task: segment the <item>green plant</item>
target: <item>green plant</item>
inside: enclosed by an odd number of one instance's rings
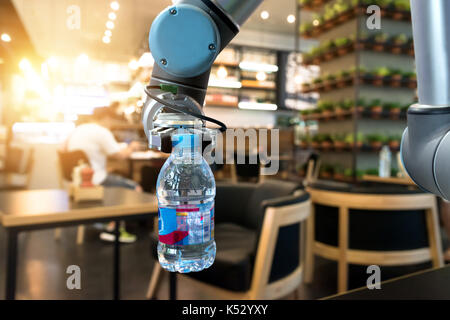
[[[414,79],[416,78],[416,74],[415,72],[407,71],[408,72],[403,72],[403,77],[409,79]]]
[[[379,174],[379,173],[378,169],[372,168],[370,169],[368,169],[364,172],[368,175],[373,175],[378,176]]]
[[[336,164],[334,167],[334,174],[344,175],[345,169],[341,164]]]
[[[335,39],[334,43],[336,47],[341,47],[349,45],[351,43],[351,39],[348,37],[343,37]]]
[[[351,72],[348,70],[342,70],[337,76],[337,78],[343,79],[347,78],[351,76]]]
[[[337,134],[331,135],[331,140],[334,142],[345,142],[346,135],[341,133],[340,135],[339,133]]]
[[[340,108],[342,108],[344,110],[349,110],[355,106],[354,100],[350,99],[346,99],[344,100],[343,100],[338,104]]]
[[[314,79],[313,82],[314,84],[318,84],[323,83],[323,78],[322,77],[318,77]]]
[[[375,75],[379,77],[387,77],[391,75],[391,70],[389,68],[385,67],[381,67],[375,70]]]
[[[399,172],[399,170],[395,168],[391,168],[391,177],[397,177]]]
[[[379,142],[383,143],[387,141],[386,140],[387,138],[381,134],[376,133],[374,134],[368,134],[366,137],[368,143],[372,143]]]
[[[408,11],[410,10],[410,1],[408,0],[395,0],[394,3],[394,5],[397,10]]]
[[[354,138],[354,134],[352,133],[348,134],[347,134],[345,138],[345,142],[350,145],[354,143],[355,139]],[[364,135],[361,133],[357,133],[356,138],[356,142],[359,143],[365,143],[366,140]]]
[[[331,81],[336,80],[336,74],[327,74],[325,77],[326,80]]]
[[[310,31],[313,27],[313,24],[309,23],[303,23],[300,27],[300,33],[306,33]]]
[[[370,108],[379,107],[379,106],[383,106],[383,105],[380,99],[376,99],[372,100],[370,103],[369,102],[367,106]]]
[[[390,6],[392,4],[393,0],[376,0],[371,2],[376,2],[373,4],[375,4],[381,7],[382,8],[386,8]]]
[[[392,135],[387,138],[387,142],[400,142],[402,138],[402,136],[397,134],[396,135]]]
[[[393,37],[392,40],[396,45],[404,45],[409,42],[409,38],[405,35],[407,34],[400,34]]]
[[[357,101],[357,107],[366,107],[367,105],[367,103],[365,99],[363,98],[359,98]]]
[[[387,102],[389,103],[384,103],[383,105],[384,109],[390,110],[401,109],[402,106],[398,103]]]
[[[386,43],[389,38],[389,35],[386,33],[380,32],[382,33],[377,33],[374,37],[374,41],[378,43]]]
[[[330,111],[334,109],[334,103],[329,101],[319,101],[317,107],[319,109],[323,111]]]
[[[344,176],[348,178],[349,178],[353,176],[353,170],[350,168],[348,168],[344,170]]]

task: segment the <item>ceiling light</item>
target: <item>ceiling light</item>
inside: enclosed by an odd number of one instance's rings
[[[89,63],[89,57],[85,54],[81,54],[77,57],[76,62],[76,63],[81,64],[85,64]]]
[[[25,71],[31,69],[31,64],[29,60],[25,58],[24,58],[20,61],[19,66],[19,68],[23,71]]]
[[[263,20],[265,20],[269,18],[270,16],[270,15],[268,11],[262,11],[260,15]]]
[[[274,111],[278,109],[278,106],[275,104],[264,103],[248,102],[239,102],[238,106],[240,109],[253,110],[261,110]]]
[[[110,37],[112,36],[112,31],[110,30],[105,30],[105,36]]]
[[[115,11],[119,10],[120,6],[118,2],[116,1],[112,2],[111,2],[110,6],[112,10],[113,9]]]
[[[11,40],[11,38],[9,34],[5,33],[4,33],[2,34],[1,35],[1,40],[5,42],[10,42]]]
[[[139,64],[137,60],[135,59],[134,59],[130,61],[128,65],[130,69],[135,70],[137,70],[139,68]]]
[[[108,29],[114,29],[114,22],[110,21],[107,21],[106,26]]]
[[[228,73],[227,69],[223,66],[220,66],[218,70],[217,69],[217,74],[218,78],[223,79],[227,78],[228,74]]]
[[[295,76],[294,80],[296,84],[302,84],[303,80],[303,79],[302,75],[299,74]]]
[[[268,73],[277,72],[279,68],[278,67],[277,65],[268,64],[264,63],[259,63],[247,61],[242,61],[239,65],[239,66],[242,70],[258,72],[261,71]]]
[[[107,44],[111,42],[111,41],[110,37],[106,36],[105,35],[102,39],[103,43]]]
[[[291,24],[295,22],[296,21],[296,17],[293,15],[289,15],[287,18],[287,22]]]
[[[111,20],[115,20],[117,17],[115,13],[114,12],[110,12],[108,15],[108,18]]]
[[[313,24],[314,26],[318,26],[320,23],[320,21],[316,19],[314,21],[313,19]]]
[[[267,78],[267,74],[265,72],[261,71],[259,71],[258,73],[257,71],[256,78],[259,81],[265,81]]]

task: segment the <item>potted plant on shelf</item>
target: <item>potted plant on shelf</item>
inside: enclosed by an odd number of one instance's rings
[[[318,134],[316,134],[313,138],[312,136],[311,142],[310,144],[313,149],[318,150],[320,148],[321,140],[321,136]]]
[[[301,34],[305,36],[310,36],[312,30],[314,26],[312,23],[303,23],[300,27],[300,34]]]
[[[403,80],[408,84],[406,85],[410,88],[416,88],[417,84],[416,72],[404,72],[403,75]]]
[[[353,170],[350,168],[346,168],[344,171],[344,181],[351,181],[353,178]]]
[[[393,136],[389,136],[387,140],[388,142],[388,144],[391,150],[395,151],[399,150],[400,146],[401,139],[401,135],[391,135]]]
[[[303,149],[307,149],[309,145],[311,142],[311,138],[308,134],[304,136],[303,136],[300,142],[300,147]]]
[[[311,117],[309,116],[314,112],[310,109],[305,109],[307,110],[302,110],[300,113],[303,120],[307,120]]]
[[[334,50],[336,47],[335,42],[331,40],[327,40],[322,44],[324,60],[326,61],[331,60],[334,56]]]
[[[319,101],[318,104],[318,109],[322,110],[322,115],[323,119],[327,120],[331,118],[333,114],[334,106],[334,105],[332,102],[328,101]]]
[[[402,20],[408,17],[410,13],[410,1],[408,0],[395,0],[394,3],[395,10],[392,15],[392,18],[398,20]]]
[[[361,133],[357,133],[356,138],[355,140],[354,135],[353,133],[349,133],[351,134],[347,134],[345,138],[346,147],[351,149],[351,148],[355,147],[353,148],[359,149],[363,147],[365,140],[365,138],[363,134]]]
[[[336,134],[332,136],[332,137],[334,148],[335,150],[340,151],[344,150],[346,148],[346,144],[345,139],[346,138],[345,134]]]
[[[378,169],[374,168],[369,168],[371,169],[367,169],[365,172],[366,175],[373,176],[379,176],[379,172]]]
[[[355,105],[353,100],[349,99],[346,99],[341,101],[336,105],[335,109],[335,113],[338,119],[343,119],[345,116],[354,106]]]
[[[374,41],[373,50],[378,51],[380,52],[385,50],[385,46],[389,38],[389,35],[386,33],[381,32],[376,34],[375,34],[373,38]]]
[[[328,164],[325,164],[321,166],[320,173],[319,173],[321,178],[324,179],[331,179],[333,176],[333,166],[332,166]]]
[[[344,181],[345,179],[345,174],[344,176],[345,171],[344,167],[342,165],[338,164],[334,166],[334,170],[333,179],[340,181]]]
[[[341,56],[346,54],[350,51],[350,47],[353,42],[350,38],[351,37],[343,37],[335,39],[335,45],[337,49],[337,53]]]
[[[365,111],[367,104],[364,98],[359,98],[356,103],[356,109],[359,114],[361,114]]]
[[[372,101],[371,101],[368,106],[370,109],[370,110],[372,117],[376,118],[380,118],[383,112],[383,105],[381,101],[382,100],[376,99]]]
[[[380,134],[370,134],[366,136],[367,140],[367,141],[372,149],[375,150],[380,150],[382,147],[386,139]]]
[[[376,68],[373,83],[374,86],[384,86],[382,85],[386,82],[390,82],[390,78],[391,72],[388,68],[384,67],[381,67],[377,69]]]
[[[409,38],[405,35],[407,34],[401,34],[394,36],[392,39],[392,47],[391,52],[395,54],[399,54],[403,52],[406,52],[406,48],[409,42]]]
[[[322,87],[324,82],[324,79],[322,77],[318,77],[313,80],[314,88],[314,89],[318,89]]]
[[[384,105],[384,109],[389,110],[389,117],[392,119],[399,119],[401,114],[402,108],[402,106],[398,103],[385,103]]]
[[[328,74],[326,75],[325,76],[324,87],[322,88],[326,91],[331,90],[336,83],[336,75],[334,74]]]
[[[392,87],[399,87],[402,85],[403,73],[401,70],[396,69],[391,71],[391,83],[390,83]]]
[[[322,138],[321,147],[322,149],[326,151],[332,149],[333,145],[333,141],[330,135],[328,134],[324,134]]]

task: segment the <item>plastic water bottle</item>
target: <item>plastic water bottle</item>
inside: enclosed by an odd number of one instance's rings
[[[172,153],[162,168],[158,177],[157,186],[157,192],[159,211],[159,233],[158,256],[161,266],[168,271],[184,273],[200,271],[209,267],[213,264],[216,252],[216,245],[214,239],[214,214],[215,182],[213,174],[209,166],[203,157],[200,136],[193,134],[177,134],[172,137],[173,145]]]
[[[384,145],[381,150],[380,152],[379,163],[379,176],[385,178],[389,178],[391,175],[391,161],[392,155],[390,149],[387,145]]]

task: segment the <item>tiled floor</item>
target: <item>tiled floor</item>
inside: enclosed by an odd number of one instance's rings
[[[54,241],[53,230],[22,233],[19,238],[19,255],[17,279],[17,299],[112,299],[112,270],[113,246],[98,240],[98,231],[89,226],[86,235],[85,243],[78,247],[75,242],[76,228],[63,229],[61,241]],[[145,299],[145,295],[154,262],[149,253],[148,227],[135,225],[130,228],[139,235],[139,240],[134,244],[121,246],[121,254],[121,295],[122,299]],[[316,263],[314,282],[310,285],[301,285],[298,298],[303,299],[315,299],[335,294],[337,280],[336,276],[337,270],[336,263],[317,258]],[[178,299],[214,299],[199,292],[189,279],[178,279]],[[69,265],[78,265],[81,269],[81,290],[68,290],[66,284],[67,277],[66,270]],[[4,299],[5,271],[5,256],[6,242],[4,229],[0,229],[0,299]],[[366,273],[363,267],[351,267],[351,286],[357,287],[365,284]],[[426,266],[405,268],[382,268],[382,274],[383,280],[388,278],[417,270]],[[158,298],[163,299],[168,298],[167,277],[161,281]],[[293,299],[295,295],[291,295],[286,299]]]

